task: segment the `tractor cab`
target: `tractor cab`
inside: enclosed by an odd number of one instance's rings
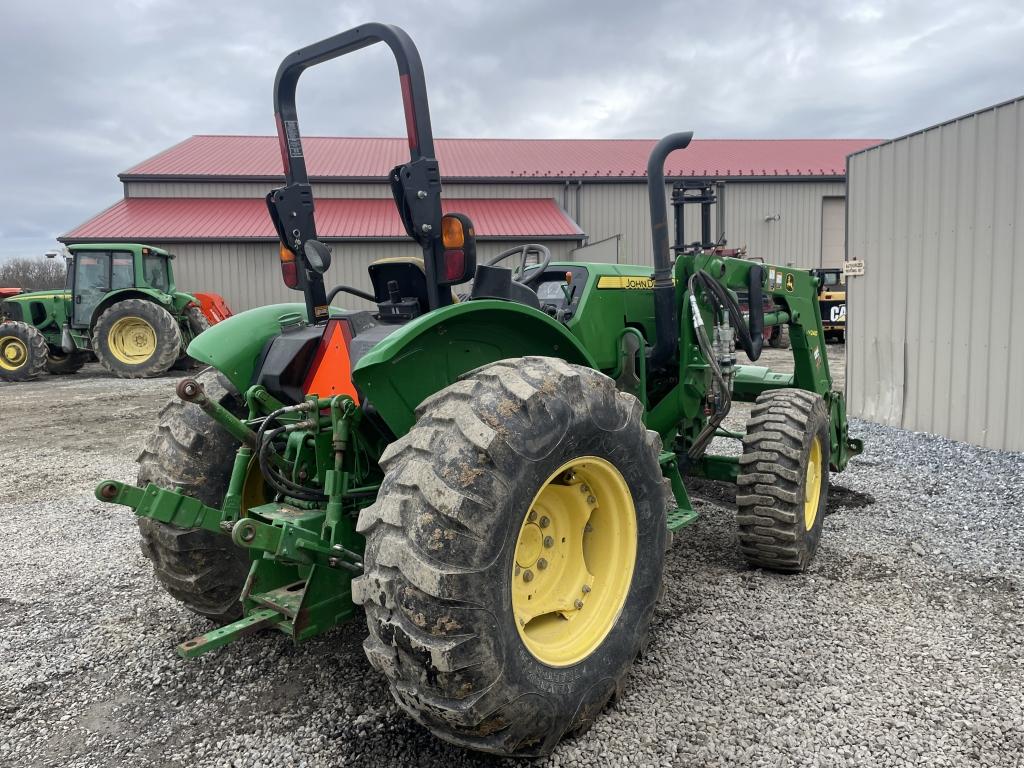
[[[71,328],[89,328],[98,307],[113,292],[135,289],[165,297],[176,292],[170,262],[173,255],[162,249],[134,244],[76,244],[69,247],[67,279],[66,286],[72,297]]]

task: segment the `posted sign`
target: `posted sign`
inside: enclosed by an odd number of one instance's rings
[[[865,262],[861,260],[844,261],[843,272],[844,276],[863,276],[865,273]]]

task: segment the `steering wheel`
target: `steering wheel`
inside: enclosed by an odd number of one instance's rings
[[[519,253],[519,262],[513,270],[512,280],[530,288],[537,283],[552,259],[550,250],[544,245],[534,243],[530,244],[519,245],[501,252],[487,262],[485,266],[493,266]],[[536,267],[529,276],[524,278],[527,268],[534,266],[526,264],[530,253],[535,253],[541,258]]]

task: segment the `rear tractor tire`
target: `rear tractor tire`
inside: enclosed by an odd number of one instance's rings
[[[182,340],[177,321],[167,310],[153,302],[141,299],[126,299],[112,305],[101,314],[93,329],[93,346],[97,357],[107,370],[121,378],[147,378],[162,374],[171,368],[181,352]]]
[[[250,560],[247,552],[233,545],[229,537],[200,529],[181,529],[146,518],[137,518],[143,554],[152,561],[156,577],[167,592],[191,610],[218,623],[225,623],[241,618],[240,594],[249,570]],[[187,404],[175,397],[162,409],[158,428],[147,440],[140,456],[137,485],[143,487],[151,483],[163,488],[176,489],[211,506],[220,506],[226,492],[238,444],[229,434],[194,404]],[[209,397],[240,416],[243,410],[241,400],[233,390],[229,390],[216,372],[210,371],[198,376]]]
[[[754,405],[743,442],[736,496],[739,546],[750,565],[780,572],[801,572],[811,564],[819,543],[828,498],[830,453],[829,416],[824,400],[814,393],[796,389],[778,389],[761,393]]]
[[[464,747],[505,755],[547,755],[564,735],[584,732],[623,685],[644,640],[661,588],[669,491],[659,468],[660,438],[643,426],[641,404],[597,371],[549,358],[529,357],[498,362],[472,372],[419,405],[416,425],[386,450],[380,462],[386,474],[375,504],[361,512],[357,529],[365,534],[364,575],[353,582],[353,596],[365,609],[369,631],[364,647],[371,664],[387,676],[393,697],[411,717],[441,738]]]
[[[48,348],[43,334],[35,327],[19,321],[0,322],[0,380],[17,381],[27,381],[35,378],[46,371]]]

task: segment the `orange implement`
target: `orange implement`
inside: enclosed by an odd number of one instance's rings
[[[221,295],[207,292],[199,293],[193,292],[192,294],[199,303],[201,310],[209,322],[211,326],[216,324],[224,320],[233,315],[233,313],[230,309]]]

